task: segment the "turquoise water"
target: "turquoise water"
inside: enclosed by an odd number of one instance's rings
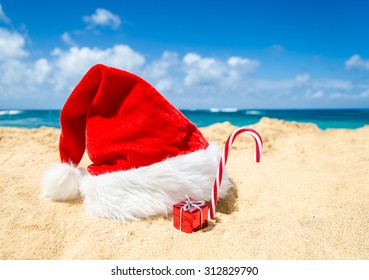
[[[215,123],[228,121],[237,126],[242,126],[257,123],[263,117],[275,118],[289,121],[293,121],[307,123],[314,123],[323,129],[332,128],[358,128],[369,124],[369,109],[357,109],[301,110],[240,110],[233,108],[224,108],[222,109],[215,108],[207,110],[182,110],[183,114],[198,126],[201,127],[207,126]],[[60,110],[0,110],[0,126],[31,128],[35,128],[44,126],[60,128],[59,119]]]

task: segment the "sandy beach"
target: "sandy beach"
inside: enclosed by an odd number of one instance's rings
[[[217,222],[202,230],[191,234],[186,234],[174,228],[171,217],[158,216],[135,222],[120,222],[91,217],[85,212],[82,200],[71,202],[51,202],[40,197],[40,180],[42,173],[50,163],[59,161],[58,148],[59,129],[45,128],[36,129],[0,128],[0,259],[199,259],[364,259],[369,260],[369,126],[353,130],[321,130],[313,124],[303,124],[264,118],[252,127],[262,135],[264,142],[263,158],[259,164],[253,162],[254,142],[250,135],[239,136],[234,143],[227,165],[229,175],[235,186],[226,198],[218,203]],[[221,123],[200,129],[206,138],[223,146],[229,134],[236,128],[228,123]],[[85,156],[80,166],[86,167],[89,163],[89,159]]]

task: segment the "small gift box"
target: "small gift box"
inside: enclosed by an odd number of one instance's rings
[[[197,201],[193,199],[186,196],[186,199],[173,205],[173,223],[174,227],[182,231],[187,233],[191,233],[194,231],[204,228],[208,225],[208,207],[204,201]]]

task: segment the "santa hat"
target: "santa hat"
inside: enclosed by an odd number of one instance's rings
[[[59,148],[61,163],[53,164],[44,174],[42,181],[42,193],[45,198],[58,201],[72,200],[82,196],[87,210],[91,215],[120,220],[129,220],[146,217],[153,215],[170,213],[174,203],[187,196],[206,201],[210,199],[213,180],[216,174],[220,152],[216,144],[208,143],[196,126],[174,107],[152,86],[136,75],[114,68],[99,64],[92,67],[86,74],[70,95],[60,114],[61,130]],[[78,167],[85,150],[93,163],[86,170]],[[231,185],[226,177],[219,195],[224,196]]]

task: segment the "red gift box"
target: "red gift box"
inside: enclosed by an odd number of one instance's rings
[[[204,228],[208,225],[208,206],[202,201],[197,201],[191,198],[186,197],[186,199],[173,205],[173,223],[174,227],[186,233],[191,233],[194,231]]]

